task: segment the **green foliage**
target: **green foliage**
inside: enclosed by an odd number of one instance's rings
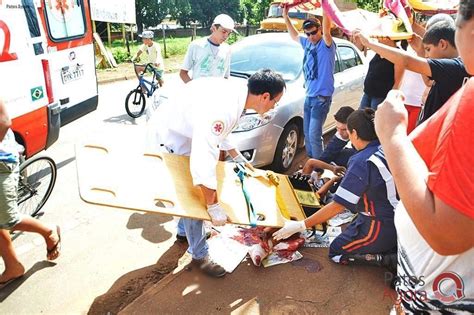
[[[197,0],[136,0],[136,20],[139,33],[145,28],[156,26],[169,14],[172,18],[177,20],[183,26],[189,26],[191,22],[195,21],[199,22],[205,27],[209,27],[215,16],[222,13],[226,13],[238,21],[242,21],[242,12],[240,6],[240,0],[215,0],[211,1]]]
[[[227,40],[227,43],[230,45],[244,38],[245,36],[238,34],[240,35],[238,35],[234,33],[233,33],[231,34],[230,34]]]
[[[191,41],[190,37],[179,38],[167,37],[166,40],[166,57],[168,57],[180,55],[184,55],[186,52],[189,45]],[[164,52],[164,44],[162,39],[155,41],[160,44],[161,49],[163,57],[165,57]]]
[[[113,46],[112,51],[113,56],[117,63],[122,63],[129,60],[131,57],[128,53],[127,49],[124,47],[114,47]]]
[[[275,0],[262,0],[258,1],[252,0],[241,0],[241,8],[242,16],[246,19],[248,24],[253,25],[258,25],[266,17],[270,4]]]
[[[174,0],[136,0],[136,21],[139,34],[143,31],[143,26],[146,28],[155,26],[161,23],[162,21],[170,11],[170,7],[174,5]]]
[[[191,17],[192,9],[189,0],[175,0],[174,4],[176,5],[170,7],[170,11],[169,13],[173,19],[178,20],[179,24],[185,27],[188,26],[191,21]]]
[[[155,40],[160,46],[162,55],[165,59],[167,57],[184,55],[191,41],[190,37],[177,38],[167,37],[166,40],[166,57],[164,50],[164,44],[162,39]],[[130,56],[127,50],[124,46],[122,40],[114,40],[112,43],[112,53],[118,64],[129,60],[133,56],[135,55],[139,47],[142,43],[139,41],[130,44]]]
[[[205,27],[209,27],[212,23],[213,20],[216,15],[223,13],[230,15],[233,19],[238,21],[240,18],[240,0],[215,0],[211,1],[195,0],[189,0],[191,8],[191,12],[190,16],[192,20],[198,21]]]
[[[367,10],[373,12],[378,12],[381,7],[381,1],[379,0],[351,0],[351,1],[356,3],[358,7],[359,8]]]

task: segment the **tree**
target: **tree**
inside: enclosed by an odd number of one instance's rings
[[[144,28],[155,26],[161,23],[164,18],[169,14],[170,9],[173,5],[175,1],[171,0],[136,0],[136,21],[137,25],[138,33],[142,32]]]
[[[173,19],[176,19],[179,23],[181,26],[186,27],[192,20],[191,14],[192,12],[191,5],[189,1],[190,0],[174,0],[172,5],[170,7],[169,13]]]
[[[235,21],[240,21],[241,12],[240,7],[240,0],[216,0],[212,1],[198,0],[189,0],[192,12],[190,16],[192,20],[198,21],[205,27],[209,27],[212,23],[213,20],[216,15],[223,13],[230,15]]]
[[[274,1],[270,0],[241,0],[241,8],[242,16],[246,19],[248,24],[253,25],[258,25],[261,20],[265,19],[267,11],[270,5]]]

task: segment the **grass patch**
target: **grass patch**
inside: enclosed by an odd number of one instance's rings
[[[166,37],[166,53],[165,55],[164,44],[163,39],[155,39],[154,41],[160,45],[162,55],[165,59],[170,57],[183,56],[185,55],[189,45],[191,42],[191,37],[179,37],[175,38],[171,37]],[[139,47],[143,43],[139,40],[136,40],[129,44],[130,48],[130,55],[126,48],[122,39],[112,41],[112,46],[111,50],[114,57],[117,63],[122,63],[126,61],[130,60],[131,57],[135,55]],[[227,41],[230,45],[231,44],[243,38],[243,36],[232,34],[230,35]],[[202,38],[198,36],[197,38]]]
[[[166,56],[164,49],[164,44],[162,39],[153,40],[160,45],[161,49],[162,56],[166,58],[183,55],[184,56],[191,41],[191,37],[175,38],[168,37],[170,38],[166,38]],[[111,51],[117,63],[122,63],[128,60],[135,55],[142,43],[141,41],[133,41],[133,43],[129,43],[130,51],[130,55],[122,40],[113,40]]]

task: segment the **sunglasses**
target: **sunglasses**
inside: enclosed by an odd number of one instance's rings
[[[318,31],[318,30],[318,29],[311,32],[305,32],[305,33],[308,37],[312,35],[316,35]]]

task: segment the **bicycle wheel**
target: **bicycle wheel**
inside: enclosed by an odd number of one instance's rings
[[[36,216],[48,199],[54,187],[57,174],[57,167],[55,163],[51,158],[43,156],[30,159],[20,165],[20,175],[18,189],[18,206],[19,212],[27,215]]]
[[[139,117],[144,113],[145,109],[146,102],[145,97],[142,93],[140,89],[133,89],[127,96],[125,102],[125,108],[128,115],[133,118],[137,118]]]

